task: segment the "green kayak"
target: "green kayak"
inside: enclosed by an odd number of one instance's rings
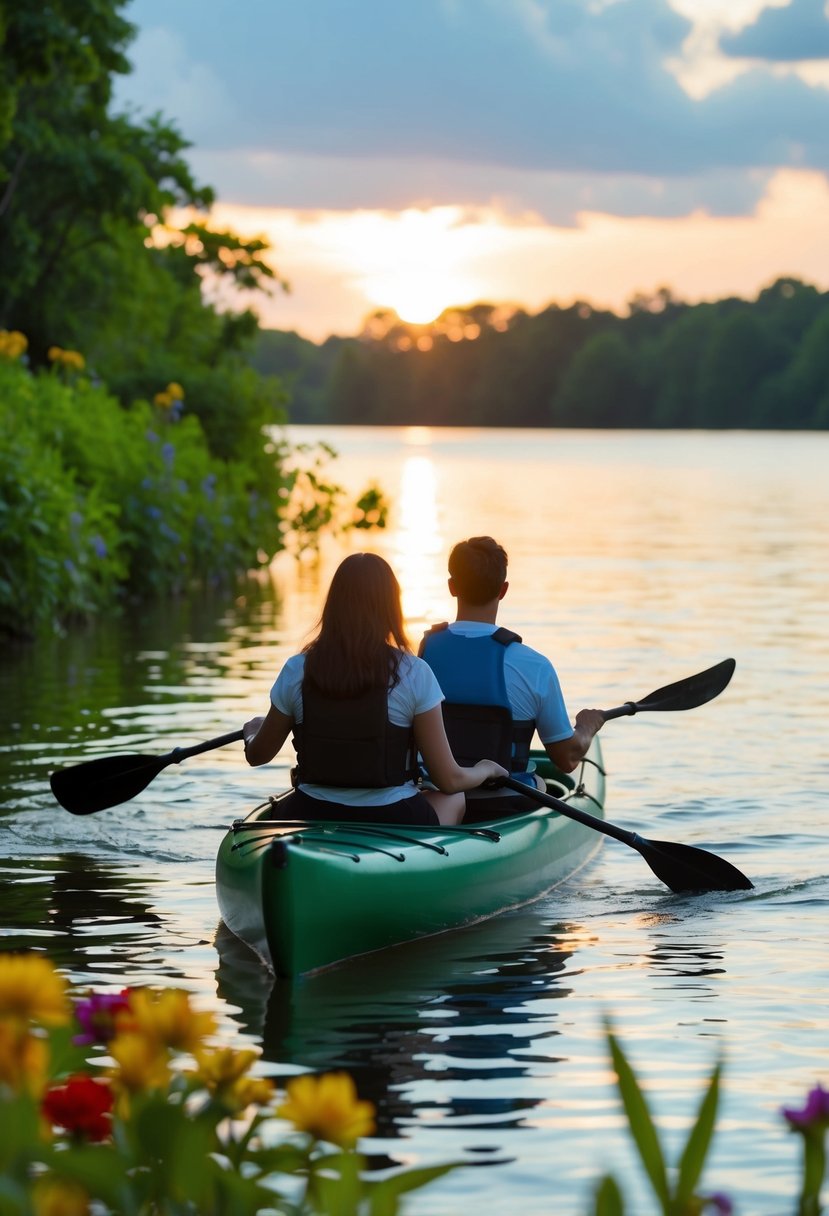
[[[222,918],[228,928],[251,947],[278,976],[291,977],[326,967],[345,959],[465,925],[536,899],[579,869],[600,845],[600,833],[528,800],[528,813],[453,828],[396,826],[356,821],[291,823],[270,819],[271,800],[234,824],[220,845],[216,868],[217,895]],[[598,738],[575,778],[557,772],[544,753],[532,753],[549,793],[595,816],[603,816],[605,781]]]

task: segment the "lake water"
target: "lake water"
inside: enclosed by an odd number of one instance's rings
[[[366,1145],[378,1164],[466,1160],[470,1165],[411,1198],[407,1212],[445,1216],[467,1205],[485,1213],[584,1214],[600,1173],[614,1171],[636,1216],[655,1211],[626,1130],[604,1041],[604,1020],[610,1018],[645,1086],[672,1161],[676,1158],[714,1062],[725,1059],[725,1090],[705,1187],[733,1194],[739,1216],[783,1216],[794,1211],[801,1150],[778,1116],[781,1104],[797,1105],[818,1080],[829,1084],[829,610],[829,435],[294,428],[296,439],[324,438],[341,450],[335,477],[355,493],[376,478],[393,504],[387,531],[328,540],[317,566],[278,559],[269,582],[231,603],[203,596],[4,654],[0,668],[2,947],[43,949],[82,987],[148,983],[184,985],[218,1013],[223,1037],[259,1043],[272,1074],[346,1067],[378,1109],[377,1136]],[[223,826],[287,782],[289,752],[267,769],[247,769],[238,744],[167,769],[136,801],[92,816],[74,818],[55,805],[47,784],[51,769],[114,751],[160,752],[223,734],[264,709],[275,672],[313,626],[331,571],[345,552],[365,546],[385,554],[399,573],[411,636],[453,612],[444,568],[453,541],[480,532],[494,534],[510,552],[510,585],[501,620],[555,661],[572,714],[583,705],[614,706],[733,655],[738,667],[721,698],[689,713],[642,715],[608,723],[602,735],[608,778],[608,819],[649,837],[697,844],[731,860],[755,881],[753,891],[678,898],[661,885],[637,853],[609,839],[578,877],[533,905],[470,929],[346,965],[293,984],[276,983],[219,923],[212,865]]]

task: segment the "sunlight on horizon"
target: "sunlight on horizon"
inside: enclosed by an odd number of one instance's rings
[[[332,333],[357,334],[373,311],[388,308],[410,323],[427,323],[445,309],[480,303],[519,306],[531,311],[585,301],[597,308],[624,312],[633,295],[666,286],[688,304],[733,295],[751,297],[780,276],[798,276],[824,290],[829,284],[829,185],[818,171],[786,169],[774,173],[750,216],[716,215],[700,210],[678,217],[618,216],[598,211],[582,211],[572,227],[550,224],[539,216],[511,216],[498,208],[431,207],[420,211],[291,212],[286,210],[216,205],[210,223],[270,241],[274,266],[292,283],[292,293],[242,297],[256,308],[265,327],[293,329],[311,340],[322,341]]]

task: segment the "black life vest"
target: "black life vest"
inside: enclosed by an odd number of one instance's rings
[[[418,653],[432,667],[445,698],[442,706],[446,732],[453,754],[460,765],[467,767],[484,758],[495,760],[510,771],[523,773],[527,769],[531,744],[535,729],[535,720],[514,720],[507,693],[504,665],[507,646],[523,640],[515,633],[501,627],[491,634],[471,637],[452,632],[446,623],[433,626],[425,635]]]
[[[388,689],[379,687],[370,689],[356,697],[336,699],[323,695],[312,681],[302,680],[303,722],[294,725],[293,740],[298,762],[293,776],[296,786],[301,783],[346,788],[383,788],[403,785],[416,775],[412,767],[415,752],[411,727],[401,727],[390,722],[388,716]]]

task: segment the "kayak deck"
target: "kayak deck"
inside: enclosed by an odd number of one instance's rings
[[[365,953],[465,925],[537,898],[581,868],[601,843],[600,834],[544,807],[494,820],[455,827],[420,827],[353,821],[286,821],[270,818],[276,800],[271,800],[231,827],[219,849],[216,871],[218,901],[225,925],[256,951],[279,976],[295,976]],[[544,755],[533,754],[550,793],[598,817],[603,814],[604,774],[597,740],[576,781],[556,771]]]

